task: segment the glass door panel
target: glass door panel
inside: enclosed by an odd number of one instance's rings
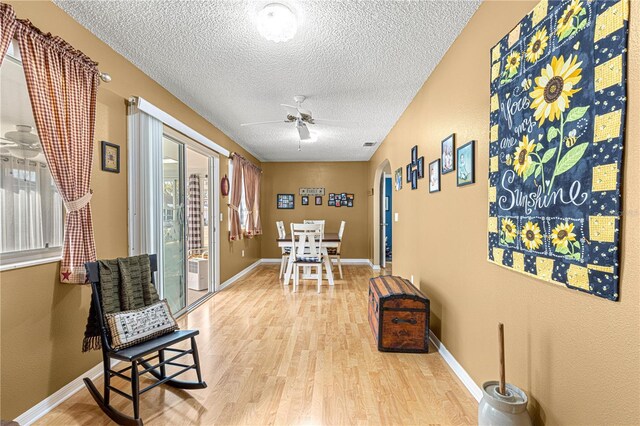
[[[187,299],[189,307],[211,292],[213,251],[210,246],[210,212],[209,197],[210,157],[186,146],[186,174],[188,178],[186,214],[187,222],[187,254],[188,258],[187,287]]]
[[[184,145],[164,136],[163,141],[163,174],[162,221],[163,225],[162,238],[162,296],[167,299],[172,312],[176,314],[186,308],[186,295],[185,288],[186,278],[185,221],[184,190],[185,186],[184,175]]]

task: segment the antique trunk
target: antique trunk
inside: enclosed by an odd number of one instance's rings
[[[396,276],[380,276],[369,280],[369,300],[368,317],[371,329],[380,351],[399,352],[409,352],[424,353],[428,352],[429,328],[429,300],[407,280]]]

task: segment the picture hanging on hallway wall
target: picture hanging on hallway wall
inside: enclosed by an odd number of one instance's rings
[[[629,11],[627,1],[566,0],[557,2],[541,1],[516,27],[491,49],[488,252],[488,260],[501,266],[556,284],[612,300],[618,300],[619,268],[620,192],[626,99],[627,36]]]
[[[394,179],[395,186],[395,190],[398,191],[401,189],[402,189],[402,168],[398,168],[395,172]]]

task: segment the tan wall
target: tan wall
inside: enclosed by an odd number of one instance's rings
[[[367,184],[368,162],[333,162],[331,163],[262,163],[263,177],[261,208],[263,229],[262,254],[264,258],[278,258],[282,254],[275,242],[277,234],[275,222],[281,220],[285,222],[285,227],[289,227],[291,222],[300,222],[306,219],[324,219],[327,232],[337,232],[342,220],[347,221],[342,248],[342,258],[368,258],[368,239],[366,222],[367,206]],[[326,192],[322,206],[316,206],[314,197],[310,197],[309,206],[302,206],[298,190],[304,187],[324,187]],[[327,202],[329,192],[354,193],[354,207],[328,207]],[[276,198],[278,193],[295,193],[295,210],[276,209]]]
[[[474,138],[477,142],[476,185],[456,188],[455,173],[442,176],[442,192],[429,195],[426,179],[421,181],[419,190],[394,192],[393,206],[400,216],[393,230],[393,273],[405,276],[413,275],[431,301],[433,331],[478,384],[497,379],[496,323],[505,322],[507,375],[509,381],[525,389],[532,398],[530,409],[539,423],[571,425],[602,424],[612,425],[637,424],[640,420],[640,247],[638,237],[640,225],[640,192],[638,188],[640,157],[640,97],[640,2],[633,1],[631,7],[629,58],[628,113],[624,169],[620,302],[613,302],[546,283],[487,263],[487,193],[489,113],[489,49],[533,7],[534,2],[484,2],[422,88],[370,162],[370,185],[377,166],[388,158],[393,170],[408,164],[411,146],[417,144],[428,162],[439,157],[441,139],[455,131],[458,145]]]
[[[55,263],[1,273],[0,334],[1,381],[0,394],[0,417],[4,419],[14,418],[100,362],[98,353],[82,354],[80,350],[90,299],[90,290],[87,286],[63,285],[57,281],[59,265]],[[98,258],[109,258],[127,255],[127,188],[126,113],[125,100],[131,96],[141,96],[229,150],[239,152],[251,159],[256,160],[230,139],[74,21],[53,3],[8,1],[13,6],[19,18],[27,18],[44,31],[57,34],[101,64],[99,69],[110,73],[113,78],[111,83],[101,85],[99,89],[92,182],[94,193],[92,203]],[[226,235],[227,198],[220,201],[224,219],[221,228],[221,280],[224,281],[261,257],[260,238],[230,244]],[[113,174],[100,171],[99,140],[108,140],[121,146],[121,174]],[[227,160],[221,160],[221,176],[227,173]],[[240,256],[241,249],[245,249],[245,257]]]

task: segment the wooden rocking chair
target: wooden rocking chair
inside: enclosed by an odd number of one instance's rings
[[[97,261],[85,264],[94,297],[95,309],[98,314],[100,324],[104,374],[104,395],[100,394],[92,380],[86,377],[83,380],[90,393],[98,405],[112,420],[121,425],[144,425],[139,413],[139,398],[141,394],[162,384],[166,384],[176,388],[185,389],[202,389],[208,387],[202,379],[199,359],[195,336],[199,334],[199,330],[178,330],[142,343],[116,351],[111,348],[109,332],[102,311],[102,303],[97,285],[99,281],[99,269]],[[110,403],[110,391],[112,391],[132,401],[133,407],[133,418],[115,409]],[[111,386],[110,382],[115,375],[131,383],[131,395]],[[197,382],[180,381],[174,378],[192,369],[196,370]],[[149,372],[157,381],[141,390],[139,384],[139,377]],[[187,339],[191,339],[191,349],[186,349],[169,348],[173,345]],[[117,370],[111,368],[111,359],[131,364],[127,367]],[[150,262],[152,281],[157,268],[157,255],[150,255]],[[175,361],[188,354],[192,355],[193,363],[181,363]],[[178,371],[167,376],[166,366],[180,367]],[[165,359],[165,351],[173,353]],[[153,365],[149,362],[157,358],[157,362]],[[123,374],[130,370],[130,375]],[[139,370],[140,365],[143,369]]]

